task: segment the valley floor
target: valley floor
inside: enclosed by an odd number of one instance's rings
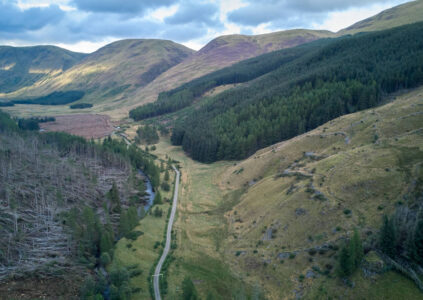
[[[245,296],[265,294],[268,299],[295,298],[325,299],[329,297],[355,299],[361,298],[394,299],[405,295],[407,299],[421,299],[422,295],[412,281],[395,272],[367,275],[360,270],[351,278],[355,288],[348,287],[336,277],[337,250],[354,228],[359,228],[367,248],[374,243],[382,216],[392,212],[410,188],[410,184],[421,176],[423,137],[423,88],[398,96],[395,100],[381,107],[341,117],[303,135],[259,151],[245,161],[202,164],[189,159],[179,147],[171,146],[166,138],[162,138],[154,153],[164,159],[166,155],[180,162],[181,180],[180,200],[175,227],[177,246],[172,255],[173,259],[168,270],[168,294],[162,298],[175,299],[181,294],[181,282],[187,275],[191,278],[202,298],[229,299]],[[134,132],[127,129],[128,134],[133,136]]]

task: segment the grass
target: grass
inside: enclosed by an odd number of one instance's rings
[[[419,114],[423,107],[423,87],[399,96],[397,100],[377,108],[341,117],[303,135],[261,150],[244,161],[203,164],[193,161],[183,153],[181,149],[170,145],[167,138],[162,138],[153,153],[166,161],[168,156],[180,162],[181,180],[178,210],[174,229],[176,236],[177,247],[173,253],[174,259],[168,269],[168,299],[178,298],[181,293],[181,283],[185,276],[191,277],[201,297],[205,298],[210,292],[224,299],[229,299],[236,294],[248,294],[257,289],[271,299],[296,296],[295,291],[300,292],[306,297],[323,297],[325,292],[329,295],[341,295],[345,287],[336,277],[337,254],[344,238],[350,234],[354,228],[364,231],[377,232],[383,214],[389,214],[395,207],[417,175],[418,167],[423,160],[423,139],[420,130],[423,126],[423,120]],[[378,276],[374,287],[358,273],[352,278],[357,288],[347,290],[347,295],[355,299],[366,298],[370,294],[374,299],[399,295],[396,289],[413,299],[421,295],[410,281],[398,274],[390,272]],[[321,276],[313,279],[305,276],[309,270],[319,270]],[[308,176],[277,176],[287,170]],[[128,136],[135,136],[136,124],[126,129]],[[304,156],[305,152],[314,152],[320,159],[314,159]],[[326,198],[323,202],[314,195],[317,190]],[[385,293],[382,289],[392,279],[393,283]],[[329,243],[329,249],[323,250],[318,247]],[[310,249],[314,249],[316,255],[310,256]],[[374,143],[375,132],[380,137]],[[374,232],[367,239],[375,239]],[[132,247],[148,247],[143,244],[137,245]],[[268,230],[273,230],[269,238]],[[151,237],[151,248],[154,241]]]
[[[162,139],[156,146],[157,150],[153,153],[166,160],[166,155],[180,162],[181,178],[179,201],[176,220],[174,226],[174,231],[176,235],[177,248],[173,252],[174,261],[170,264],[168,278],[168,292],[167,299],[174,299],[181,295],[181,282],[187,275],[193,280],[200,295],[205,298],[209,292],[221,296],[225,299],[230,299],[233,291],[243,291],[248,294],[251,290],[249,286],[244,286],[241,280],[230,271],[223,260],[223,244],[227,234],[227,228],[224,212],[230,210],[240,193],[235,192],[225,196],[216,184],[212,178],[219,177],[218,173],[232,163],[223,162],[211,165],[199,164],[186,157],[180,148],[171,146],[166,139]],[[134,130],[127,129],[127,134],[132,135]]]
[[[134,295],[134,299],[150,299],[149,283],[152,279],[150,272],[157,262],[163,248],[162,243],[164,240],[164,234],[166,226],[167,212],[171,207],[171,203],[165,201],[165,198],[172,199],[173,195],[173,188],[168,192],[160,190],[163,202],[161,205],[154,205],[149,212],[157,206],[163,210],[163,216],[158,218],[149,213],[140,221],[139,225],[134,229],[145,233],[134,241],[130,241],[123,237],[117,244],[113,260],[114,264],[125,266],[129,266],[135,264],[139,264],[139,268],[143,272],[138,276],[131,279],[131,286],[134,288],[140,288],[140,291]],[[164,171],[161,174],[161,180],[164,180]],[[131,247],[126,246],[132,243]],[[171,183],[175,180],[171,178]],[[174,175],[174,172],[169,173]]]
[[[416,22],[422,21],[423,5],[422,1],[409,1],[411,2],[387,10],[377,15],[357,23],[352,26],[340,31],[338,34],[354,34],[360,32],[367,31],[371,31],[382,30],[398,26],[409,24]]]
[[[132,279],[131,280],[131,286],[141,288],[140,292],[134,295],[135,298],[142,299],[150,299],[149,282],[151,280],[149,272],[151,268],[156,261],[162,248],[162,246],[155,248],[154,246],[156,242],[162,242],[166,221],[166,213],[161,218],[157,218],[150,214],[140,221],[140,225],[135,228],[135,230],[143,231],[145,235],[139,236],[136,241],[131,241],[132,247],[128,249],[127,244],[130,242],[124,238],[120,240],[117,244],[113,260],[113,263],[125,266],[129,266],[135,264],[139,264],[139,268],[143,272],[138,276]],[[166,212],[170,205],[168,204],[161,205],[158,206]]]
[[[398,200],[407,192],[407,188],[416,178],[416,171],[423,160],[423,139],[420,130],[423,126],[423,118],[417,114],[423,107],[423,87],[412,92],[399,96],[397,100],[375,109],[356,113],[336,119],[306,134],[259,151],[248,159],[230,167],[220,176],[219,185],[228,189],[235,190],[242,187],[255,178],[262,178],[252,186],[248,186],[240,201],[227,215],[229,220],[228,239],[225,249],[227,258],[230,254],[243,249],[247,254],[230,261],[231,267],[238,273],[249,273],[249,282],[257,281],[264,285],[270,299],[291,295],[293,290],[300,288],[299,281],[286,279],[302,274],[314,264],[336,264],[335,251],[330,250],[324,254],[313,257],[312,263],[306,255],[308,249],[327,243],[341,244],[339,240],[350,233],[356,227],[377,232],[383,214],[388,214],[393,211]],[[279,177],[274,176],[289,168],[294,171],[309,172],[312,178]],[[325,201],[318,201],[310,195],[310,183],[328,199]],[[278,261],[278,254],[298,252],[295,259],[284,259],[285,263],[281,266]],[[264,240],[263,228],[272,228],[279,230],[273,239]],[[314,152],[323,158],[317,161],[302,157],[303,152]],[[306,214],[296,215],[296,209],[305,210]],[[328,280],[329,285],[337,286],[336,280]],[[377,143],[372,139],[376,131],[379,137]],[[349,143],[345,143],[345,136],[338,133],[345,133],[349,138]],[[242,223],[234,222],[238,218],[243,219]],[[262,255],[258,258],[254,251]],[[343,231],[337,230],[342,225]],[[265,261],[267,267],[263,267]]]
[[[361,272],[357,272],[352,276],[351,281],[355,284],[354,288],[348,287],[341,283],[334,285],[333,283],[333,279],[319,279],[313,286],[311,290],[304,299],[314,299],[319,300],[328,299],[328,297],[335,299],[343,298],[344,299],[366,299],[385,300],[407,299],[411,300],[416,299],[422,299],[422,294],[412,281],[401,275],[392,271],[390,271],[381,275],[375,275],[370,279],[363,276]]]

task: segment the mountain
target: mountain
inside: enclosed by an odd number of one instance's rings
[[[87,54],[73,52],[54,46],[15,47],[7,46],[0,46],[0,94],[12,92],[19,89],[33,84],[38,81],[48,77],[54,76],[67,70],[84,58]]]
[[[57,76],[41,80],[29,88],[20,90],[10,96],[16,96],[14,97],[41,96],[57,91],[75,90],[85,92],[83,102],[95,103],[105,101],[117,101],[130,91],[144,86],[150,82],[160,74],[190,56],[195,51],[170,41],[160,40],[134,40],[122,40],[109,44],[86,57],[76,65],[61,74]]]
[[[131,40],[119,41],[106,46],[89,55],[77,65],[58,76],[40,81],[26,89],[22,89],[8,95],[7,98],[26,98],[30,96],[44,96],[56,91],[69,90],[86,92],[81,102],[95,103],[93,111],[106,112],[114,117],[125,117],[130,109],[140,104],[155,101],[159,93],[170,88],[174,88],[182,83],[242,60],[275,50],[291,47],[333,35],[330,31],[297,30],[285,31],[255,36],[233,35],[220,37],[212,41],[196,53],[188,48],[169,41],[153,40]]]
[[[380,107],[344,116],[331,121],[310,132],[260,150],[247,159],[228,167],[216,179],[219,187],[230,192],[238,191],[236,204],[225,215],[229,226],[225,250],[227,261],[235,274],[248,274],[247,281],[253,284],[258,281],[266,291],[269,299],[279,299],[301,295],[306,299],[326,299],[328,294],[336,299],[338,295],[348,299],[368,298],[393,299],[418,299],[423,296],[413,282],[397,274],[380,270],[373,274],[371,284],[363,271],[358,270],[350,280],[355,283],[355,288],[348,288],[337,282],[338,263],[337,259],[345,239],[352,236],[354,228],[358,229],[368,256],[364,260],[363,270],[383,261],[370,251],[377,248],[378,234],[384,215],[389,215],[408,206],[420,207],[423,188],[423,175],[421,167],[423,154],[421,129],[423,125],[422,106],[423,87],[414,91],[392,97],[391,102]]]
[[[156,101],[159,93],[173,89],[184,83],[235,63],[268,52],[295,46],[322,38],[333,37],[365,31],[372,31],[386,29],[423,20],[421,16],[423,8],[422,1],[414,1],[387,10],[375,16],[357,23],[335,34],[327,31],[301,30],[290,30],[255,36],[233,35],[218,37],[197,52],[168,41],[148,40],[134,40],[120,41],[110,44],[90,55],[82,62],[61,74],[47,78],[37,77],[32,80],[39,80],[30,87],[22,88],[34,82],[28,82],[24,85],[11,85],[0,97],[10,99],[24,99],[35,96],[45,96],[55,92],[66,90],[85,92],[84,98],[80,100],[82,107],[88,107],[85,102],[96,105],[85,110],[107,113],[115,119],[124,118],[130,109],[142,104]],[[66,106],[60,106],[47,111],[51,113],[60,114],[73,112]],[[31,106],[32,113],[39,115],[45,114],[45,108]],[[21,106],[7,109],[18,114],[25,108]],[[217,93],[232,87],[228,86],[212,92]],[[11,67],[6,64],[4,68]]]
[[[138,90],[135,95],[138,103],[141,98],[143,102],[150,102],[155,101],[159,93],[173,88],[209,73],[233,64],[240,61],[266,53],[277,50],[294,47],[298,45],[306,43],[322,38],[333,36],[333,33],[326,31],[302,30],[289,30],[266,34],[249,36],[245,35],[231,35],[218,37],[210,42],[192,56],[167,71],[159,76],[150,84],[146,87]]]
[[[415,1],[412,1],[386,10],[374,16],[361,21],[354,24],[338,32],[338,35],[353,34],[360,32],[375,31],[382,30],[412,23],[419,22],[423,20],[423,1],[419,0]]]
[[[321,40],[291,49],[278,51],[245,61],[195,80],[180,87],[163,94],[156,103],[146,105],[131,111],[131,116],[138,120],[179,110],[195,103],[196,109],[187,110],[174,124],[172,142],[176,145],[182,145],[184,150],[194,159],[206,162],[225,159],[237,159],[245,157],[259,149],[279,141],[290,138],[314,128],[332,119],[344,114],[375,106],[383,100],[383,96],[401,89],[416,87],[423,82],[423,38],[421,34],[423,23],[417,23],[387,30],[333,39]],[[200,101],[203,94],[215,87],[240,83],[240,86]]]

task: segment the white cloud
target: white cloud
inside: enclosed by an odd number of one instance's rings
[[[324,22],[320,23],[313,23],[312,26],[313,29],[322,29],[331,31],[336,32],[349,26],[361,20],[368,18],[377,14],[382,11],[387,9],[393,6],[398,5],[402,3],[409,2],[406,0],[400,1],[391,1],[387,3],[379,4],[375,4],[367,7],[361,8],[352,8],[347,10],[341,11],[330,12]]]
[[[337,31],[365,18],[372,16],[385,9],[408,1],[406,0],[329,0],[325,0],[317,6],[315,0],[299,0],[295,2],[286,0],[144,0],[89,0],[0,0],[11,12],[0,12],[7,20],[12,14],[17,15],[0,28],[0,43],[18,45],[53,44],[75,51],[91,52],[112,41],[127,38],[161,38],[170,39],[197,50],[217,36],[232,34],[260,34],[294,28],[324,29]],[[46,18],[48,12],[56,7],[62,17]],[[111,11],[110,8],[119,5],[120,1],[126,1],[121,12]],[[39,16],[40,21],[21,17],[28,15],[32,9],[32,15]],[[17,20],[23,20],[18,25]],[[39,14],[36,10],[41,7]],[[133,6],[135,11],[129,10]]]

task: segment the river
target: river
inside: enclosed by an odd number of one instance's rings
[[[144,207],[146,213],[153,204],[155,193],[152,186],[151,182],[149,178],[142,170],[138,170],[139,174],[140,174],[145,178],[146,188],[146,192],[148,195],[148,199]],[[140,215],[141,207],[138,207],[138,215]]]

